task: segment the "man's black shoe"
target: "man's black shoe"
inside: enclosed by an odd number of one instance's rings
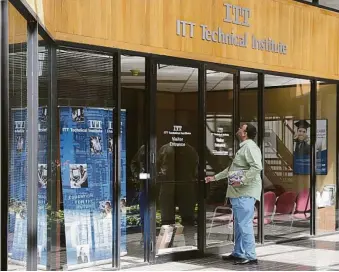
[[[237,261],[242,260],[242,259],[231,254],[230,255],[224,256],[222,256],[222,260],[227,261]]]
[[[258,264],[258,260],[256,259],[253,260],[243,259],[238,260],[240,259],[236,260],[235,260],[234,264],[238,265],[253,264]]]

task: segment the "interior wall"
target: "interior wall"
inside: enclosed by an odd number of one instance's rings
[[[265,90],[264,101],[264,109],[266,118],[273,116],[282,118],[289,116],[295,119],[310,119],[310,85],[303,85],[288,87],[269,88]],[[324,185],[335,183],[335,158],[336,124],[336,89],[335,85],[320,85],[318,95],[318,119],[328,119],[328,130],[327,134],[328,138],[328,171],[327,175],[317,175],[317,190],[321,192]],[[209,115],[215,112],[232,115],[232,111],[233,95],[231,90],[227,91],[207,93],[209,101],[206,111]],[[239,102],[243,120],[253,120],[258,116],[252,116],[256,111],[257,104],[256,97],[256,90],[248,90],[242,92],[242,98]],[[287,190],[291,190],[295,192],[299,192],[305,188],[309,187],[310,179],[309,175],[294,175],[292,180],[281,185]],[[187,111],[188,115],[197,116],[193,109],[189,109],[193,93],[176,95],[181,98],[177,100],[176,110]],[[164,109],[169,106],[170,97],[177,96],[174,94],[163,94],[163,98],[165,98],[164,105],[159,104],[158,107],[164,107]],[[172,101],[171,107],[175,106]],[[173,120],[168,120],[167,122],[173,122]]]

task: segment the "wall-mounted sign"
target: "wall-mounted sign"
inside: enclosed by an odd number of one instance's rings
[[[287,45],[280,41],[276,41],[269,37],[258,37],[247,32],[237,33],[233,30],[227,33],[223,32],[222,28],[218,27],[213,29],[207,25],[203,24],[198,25],[194,22],[186,21],[177,19],[176,22],[176,35],[184,37],[188,36],[193,39],[196,34],[203,40],[209,42],[218,43],[246,48],[250,47],[255,50],[264,51],[285,55],[287,54]],[[224,3],[225,15],[223,22],[242,26],[246,27],[250,27],[251,9],[230,4]]]

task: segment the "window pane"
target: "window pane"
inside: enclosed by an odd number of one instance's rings
[[[113,158],[111,146],[113,113],[113,63],[112,56],[89,51],[81,51],[66,49],[59,49],[57,53],[58,83],[59,150],[60,174],[58,181],[61,185],[58,194],[58,201],[63,212],[62,222],[64,227],[60,230],[61,239],[60,244],[64,253],[60,257],[63,268],[75,269],[85,267],[112,266],[112,210],[113,200],[112,196]],[[121,246],[122,252],[125,246]]]
[[[27,179],[27,125],[27,77],[26,73],[27,57],[27,22],[11,4],[9,4],[9,112],[9,192],[9,210],[8,233],[8,250],[9,256],[8,260],[9,270],[25,270],[26,262],[27,238]]]
[[[335,9],[339,10],[339,2],[336,0],[319,0],[319,4],[323,6],[324,6]]]
[[[327,84],[323,82],[318,82],[317,89],[317,130],[316,153],[317,166],[316,187],[316,202],[317,206],[316,219],[316,228],[317,234],[320,233],[333,232],[336,230],[335,225],[336,182],[336,156],[336,124],[337,120],[336,111],[336,103],[337,87],[333,84]]]
[[[257,123],[258,117],[258,74],[254,73],[247,72],[241,71],[240,74],[240,83],[239,104],[240,126],[246,123],[252,124],[254,126],[258,129],[258,121]],[[258,221],[259,211],[259,201],[256,201],[255,208],[255,213],[253,223],[253,228],[255,236],[256,241],[258,241],[258,225],[259,219]],[[254,140],[257,144],[257,135]]]
[[[206,105],[206,176],[213,176],[222,171],[230,165],[233,155],[233,86],[233,74],[209,70],[208,69],[206,77],[207,82]],[[233,236],[233,218],[230,203],[226,203],[226,198],[227,183],[224,179],[210,183],[206,185],[206,224],[206,243],[207,247],[220,246],[227,244],[232,244]]]
[[[47,188],[55,183],[55,181],[48,180],[48,160],[47,156],[48,148],[48,124],[50,120],[48,120],[48,111],[47,107],[48,99],[49,66],[48,53],[48,47],[41,37],[39,35],[38,62],[39,105],[38,116],[39,116],[38,123],[38,163],[37,168],[38,175],[37,179],[38,187],[38,228],[37,226],[38,239],[37,258],[38,268],[46,269],[47,261],[47,209],[51,207],[47,204]],[[49,216],[49,220],[55,221],[55,218]],[[55,262],[55,256],[50,260]],[[54,191],[52,195],[56,195],[56,191]],[[51,229],[51,231],[55,231],[55,229]]]
[[[306,235],[310,232],[310,199],[309,195],[310,183],[310,82],[306,80],[268,75],[265,75],[265,82],[264,103],[265,113],[265,168],[263,184],[264,184],[265,218],[265,227],[264,232],[265,236],[265,240],[271,241]]]
[[[126,226],[127,226],[125,239],[127,244],[124,254],[125,256],[121,258],[121,266],[125,267],[144,262],[144,239],[145,213],[147,210],[147,203],[146,186],[147,180],[140,178],[140,174],[146,173],[146,147],[145,130],[146,126],[144,122],[145,119],[144,114],[146,109],[145,105],[145,57],[121,56],[121,96],[122,122],[125,122],[124,128],[128,128],[129,134],[122,130],[122,135],[125,135],[125,143],[124,147],[126,151],[126,183],[121,185],[121,191],[120,193],[121,199],[126,199]]]

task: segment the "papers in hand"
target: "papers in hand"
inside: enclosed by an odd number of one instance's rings
[[[233,171],[229,172],[228,179],[228,184],[231,185],[234,183],[238,183],[243,184],[244,178],[245,178],[245,174],[244,170],[239,170],[237,171]]]

